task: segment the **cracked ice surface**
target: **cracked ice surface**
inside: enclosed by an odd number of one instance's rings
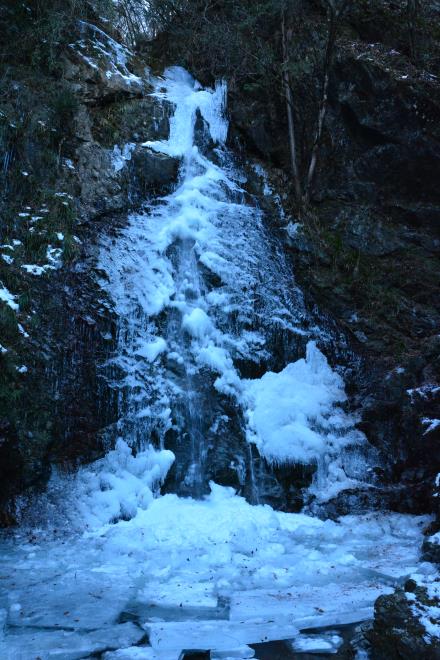
[[[33,538],[24,534],[2,542],[2,603],[7,625],[6,634],[0,645],[0,656],[6,660],[29,660],[34,657],[71,659],[106,650],[109,658],[178,658],[182,648],[208,648],[220,652],[241,649],[250,643],[295,637],[300,629],[348,623],[371,618],[374,600],[416,570],[430,574],[431,564],[418,564],[418,549],[427,518],[385,513],[343,517],[338,521],[324,521],[302,514],[280,513],[267,506],[252,506],[230,489],[211,484],[211,494],[200,502],[170,494],[153,500],[146,509],[139,508],[133,519],[99,526],[98,516],[90,517],[90,528],[80,536],[51,539],[48,532],[33,531]],[[141,646],[146,631],[151,645]]]

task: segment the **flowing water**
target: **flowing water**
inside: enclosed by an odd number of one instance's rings
[[[226,88],[221,82],[213,90],[203,89],[184,70],[172,67],[156,85],[157,101],[173,105],[169,140],[144,144],[144,148],[181,160],[179,180],[173,193],[145,204],[114,237],[103,238],[98,265],[102,284],[118,318],[117,351],[101,369],[118,398],[119,420],[109,439],[112,448],[105,457],[70,478],[54,475],[45,498],[45,521],[26,525],[2,541],[0,657],[12,660],[91,658],[177,660],[184,649],[210,649],[214,658],[251,658],[259,653],[249,646],[283,639],[286,658],[306,650],[333,652],[343,640],[337,632],[321,630],[371,619],[374,600],[415,571],[429,573],[431,565],[418,563],[418,549],[426,518],[383,513],[345,516],[336,521],[274,510],[267,502],[286,502],[275,468],[284,464],[286,473],[301,465],[310,476],[301,486],[304,497],[320,502],[367,482],[369,453],[365,438],[356,429],[356,417],[345,410],[344,382],[317,347],[325,339],[310,319],[275,232],[255,199],[245,191],[246,178],[227,149]]]

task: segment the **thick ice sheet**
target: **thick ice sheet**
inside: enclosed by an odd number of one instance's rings
[[[418,549],[427,519],[395,514],[375,514],[346,517],[337,522],[320,520],[301,514],[278,513],[268,506],[252,506],[229,489],[212,484],[212,494],[202,502],[170,495],[153,500],[147,509],[139,508],[132,520],[100,525],[98,515],[90,518],[88,532],[72,538],[51,539],[42,531],[2,543],[0,576],[2,587],[0,607],[7,611],[6,637],[0,644],[0,657],[16,660],[20,646],[41,657],[78,658],[87,644],[92,649],[101,643],[103,630],[115,649],[133,645],[134,628],[123,638],[121,623],[129,614],[140,640],[145,629],[150,632],[152,646],[159,651],[177,651],[202,645],[222,651],[261,641],[295,637],[297,629],[349,623],[371,617],[374,600],[416,570],[429,575],[433,566],[418,563]],[[65,632],[69,639],[69,651],[64,653],[61,636]],[[49,655],[48,648],[61,649],[56,656]]]
[[[0,642],[0,649],[2,660],[34,660],[34,658],[64,660],[79,660],[107,650],[131,645],[142,640],[143,635],[137,626],[130,623],[126,623],[112,628],[102,628],[96,631],[84,631],[80,633],[68,630],[46,631],[39,630],[27,632],[20,631],[16,634],[8,635],[6,646]]]

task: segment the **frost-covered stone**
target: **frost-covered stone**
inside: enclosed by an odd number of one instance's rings
[[[374,625],[372,631],[367,633],[373,648],[374,658],[378,660],[389,660],[423,658],[427,660],[436,660],[440,655],[440,578],[434,574],[429,578],[418,575],[407,581],[404,588],[397,589],[394,594],[381,596],[376,602],[375,607]]]

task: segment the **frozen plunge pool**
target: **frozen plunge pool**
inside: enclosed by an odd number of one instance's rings
[[[338,522],[321,520],[301,514],[278,513],[267,506],[252,506],[228,488],[212,485],[211,495],[201,502],[169,495],[154,500],[147,510],[140,510],[133,519],[102,527],[74,538],[48,538],[48,532],[23,533],[1,543],[1,617],[6,626],[0,646],[0,657],[6,660],[70,660],[101,656],[108,660],[136,658],[143,659],[178,660],[182,649],[211,649],[214,658],[250,658],[255,653],[248,645],[275,640],[293,640],[294,649],[330,648],[339,641],[334,634],[317,640],[299,635],[300,630],[353,623],[372,617],[374,600],[381,594],[389,592],[413,572],[432,572],[432,564],[418,564],[418,552],[427,518],[393,514],[375,514],[342,517]]]

